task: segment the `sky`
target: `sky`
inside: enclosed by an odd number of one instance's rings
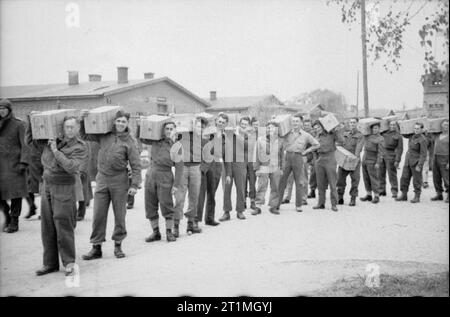
[[[0,86],[38,84],[67,82],[67,70],[78,70],[81,81],[87,81],[88,74],[99,73],[106,80],[116,80],[117,66],[129,66],[129,79],[142,79],[144,72],[154,72],[156,77],[168,76],[201,97],[207,97],[212,89],[217,91],[217,97],[273,94],[282,100],[316,89],[330,89],[343,94],[349,104],[356,104],[356,74],[359,69],[361,81],[361,54],[360,25],[356,24],[351,30],[341,22],[340,9],[337,5],[327,5],[326,0],[151,0],[95,0],[75,1],[53,0],[0,0]],[[386,73],[381,63],[369,64],[368,72],[369,92],[369,104],[371,108],[413,108],[422,106],[422,89],[420,78],[423,72],[423,51],[419,43],[418,29],[426,16],[432,11],[436,3],[430,2],[417,14],[405,35],[404,50],[401,57],[402,68],[393,74]],[[424,0],[400,0],[398,6],[411,6],[412,11],[420,8]],[[363,92],[359,92],[361,104]]]

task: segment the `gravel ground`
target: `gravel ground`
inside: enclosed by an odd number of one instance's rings
[[[0,233],[0,295],[39,296],[116,296],[125,295],[148,296],[177,296],[182,295],[205,296],[293,296],[303,294],[311,294],[346,276],[365,275],[366,264],[377,263],[382,274],[411,274],[415,272],[434,273],[448,271],[449,259],[449,205],[442,202],[431,202],[430,197],[435,193],[432,187],[423,191],[422,203],[396,202],[390,197],[383,197],[378,205],[358,202],[356,207],[349,207],[347,197],[346,206],[340,206],[338,213],[331,212],[328,200],[326,209],[319,211],[311,210],[315,200],[310,200],[302,213],[296,213],[293,203],[281,206],[281,216],[271,215],[265,207],[261,215],[253,216],[246,212],[247,220],[237,220],[232,212],[232,220],[216,227],[202,226],[203,233],[190,236],[186,236],[184,220],[181,229],[181,235],[177,242],[168,244],[163,233],[163,240],[148,244],[143,239],[151,232],[149,222],[145,219],[143,189],[138,192],[134,209],[128,212],[127,219],[128,236],[122,245],[127,257],[123,259],[116,259],[113,254],[113,243],[109,240],[103,245],[103,259],[86,262],[79,258],[90,249],[89,239],[92,222],[92,206],[88,209],[87,218],[78,224],[76,231],[77,258],[80,269],[80,288],[67,288],[63,272],[37,277],[34,272],[42,265],[42,247],[40,237],[40,224],[36,217],[30,220],[20,219],[20,232],[13,234]],[[222,208],[222,192],[219,184],[217,199],[216,219],[220,217]],[[107,240],[112,233],[113,215],[111,209],[108,221]],[[360,196],[364,193],[361,179]],[[24,215],[28,207],[24,201]],[[161,222],[162,233],[166,229]]]

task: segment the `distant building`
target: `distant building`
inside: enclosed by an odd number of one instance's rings
[[[265,106],[284,106],[284,103],[279,100],[278,98],[273,95],[251,96],[225,97],[217,97],[217,91],[210,91],[210,98],[205,98],[211,106],[206,111],[210,113],[228,112],[237,113],[242,115],[250,113],[252,107]]]
[[[423,94],[423,107],[429,117],[449,116],[449,73],[447,72],[436,71],[436,72],[422,76]]]
[[[0,98],[7,98],[13,102],[15,114],[20,118],[24,118],[30,111],[40,111],[69,108],[82,109],[89,109],[106,105],[120,105],[134,116],[138,115],[177,113],[191,113],[202,112],[209,108],[210,104],[168,77],[154,78],[154,73],[145,73],[143,79],[137,80],[128,80],[128,67],[118,67],[117,81],[101,81],[101,75],[90,73],[88,82],[78,82],[78,72],[69,72],[68,82],[59,84],[13,86],[0,87]]]

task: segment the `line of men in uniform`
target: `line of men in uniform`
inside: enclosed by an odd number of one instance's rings
[[[399,196],[396,172],[403,152],[402,137],[395,122],[391,122],[390,130],[380,135],[380,124],[373,124],[370,135],[364,136],[356,129],[358,118],[349,119],[348,128],[340,126],[327,133],[319,120],[313,122],[306,120],[299,114],[292,116],[292,130],[284,137],[278,137],[279,124],[273,120],[268,121],[265,132],[260,131],[249,117],[241,117],[237,129],[227,129],[229,117],[221,112],[215,120],[216,131],[205,135],[209,122],[200,116],[196,119],[193,131],[183,135],[178,133],[174,121],[166,122],[163,127],[163,138],[158,141],[135,138],[129,128],[130,113],[122,111],[117,112],[112,132],[102,135],[86,135],[82,118],[89,112],[83,110],[81,118],[65,117],[63,125],[63,136],[54,140],[33,140],[30,124],[25,125],[13,117],[11,102],[3,99],[0,103],[0,182],[0,199],[3,206],[27,196],[27,191],[10,193],[22,172],[23,166],[29,164],[26,147],[40,150],[43,169],[41,197],[41,231],[43,247],[43,267],[35,273],[42,275],[59,270],[59,254],[68,276],[74,273],[75,255],[75,239],[74,230],[79,212],[75,204],[82,196],[82,173],[86,173],[89,154],[88,140],[98,145],[96,182],[90,251],[81,257],[85,260],[102,258],[102,245],[106,240],[106,223],[109,207],[112,202],[115,223],[112,236],[115,257],[123,259],[122,242],[126,236],[126,206],[130,196],[134,196],[141,185],[140,143],[151,145],[150,156],[151,162],[145,176],[145,213],[153,232],[144,241],[151,242],[162,240],[159,209],[165,221],[166,240],[173,243],[180,235],[179,226],[182,219],[186,195],[188,195],[187,217],[187,234],[201,233],[200,222],[204,220],[206,225],[216,226],[220,223],[215,220],[215,197],[219,182],[223,178],[223,214],[218,220],[222,222],[230,220],[233,208],[231,198],[233,183],[236,191],[236,217],[241,220],[245,219],[247,187],[253,216],[261,213],[269,186],[269,212],[279,216],[284,193],[291,174],[295,185],[295,210],[301,213],[307,197],[308,171],[318,190],[318,200],[313,209],[325,209],[326,189],[330,191],[331,210],[338,211],[337,205],[343,204],[347,176],[351,177],[350,206],[356,206],[361,167],[366,193],[361,201],[379,202],[381,196],[386,195],[385,172],[389,175],[393,197],[398,201],[407,200],[408,187],[412,178],[415,195],[413,203],[419,202],[422,183],[422,173],[427,151],[427,143],[421,123],[416,124],[413,136],[408,134],[409,144],[401,178]],[[434,151],[432,161],[434,183],[437,195],[431,200],[443,200],[443,192],[448,193],[448,119],[442,123],[442,133],[434,137]],[[341,145],[358,157],[363,154],[361,162],[353,172],[337,167],[335,156],[336,145]],[[2,207],[3,211],[13,219],[17,215]],[[14,173],[14,181],[8,181],[4,176]],[[313,128],[310,133],[304,130],[305,124]],[[140,136],[139,124],[135,135]],[[315,190],[311,185],[310,198]]]

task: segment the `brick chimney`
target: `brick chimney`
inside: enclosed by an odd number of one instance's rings
[[[118,73],[118,81],[117,81],[119,84],[128,83],[128,67],[123,66],[121,67],[117,67]]]
[[[90,74],[88,75],[89,79],[89,82],[100,82],[102,77],[100,74]]]
[[[78,71],[68,71],[68,84],[71,85],[78,85],[79,83],[78,75]]]
[[[154,73],[150,72],[146,72],[145,74],[144,72],[144,79],[153,79],[154,77]]]
[[[210,101],[213,101],[217,99],[217,92],[215,91],[210,91]]]

